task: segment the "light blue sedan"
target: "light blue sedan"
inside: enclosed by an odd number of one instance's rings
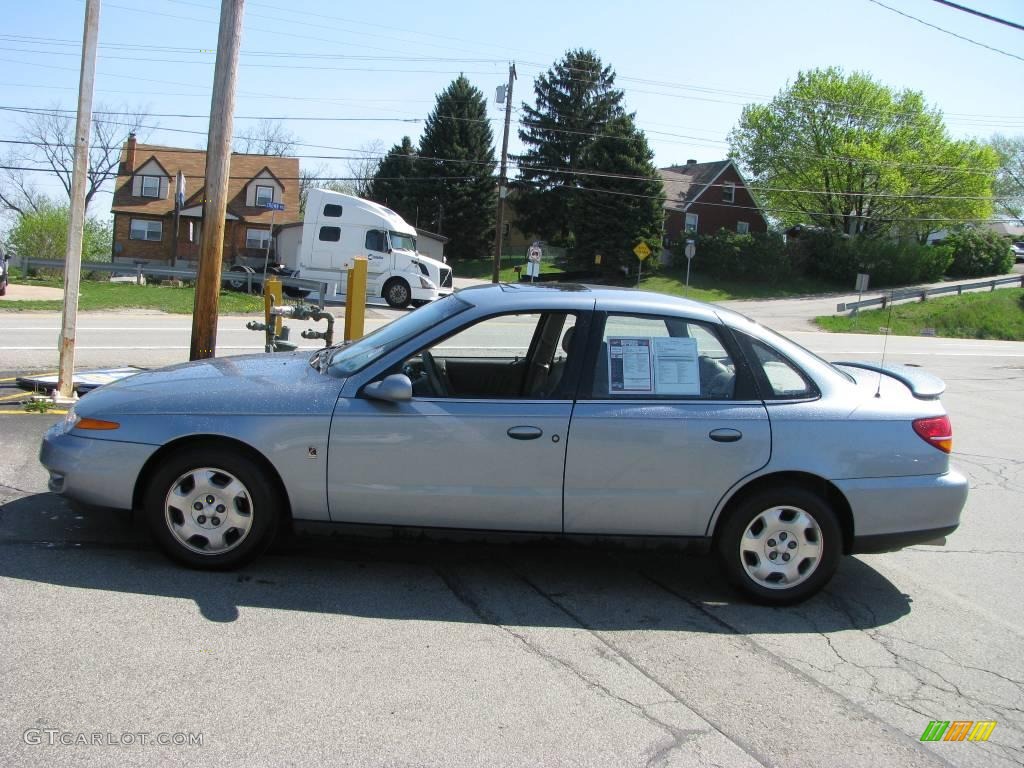
[[[401,317],[360,340],[307,355],[295,353],[212,359],[146,372],[88,393],[44,438],[40,454],[53,491],[89,505],[142,510],[161,549],[192,568],[232,568],[255,559],[283,526],[302,521],[588,536],[654,537],[712,548],[732,582],[757,601],[781,605],[808,598],[830,580],[842,554],[884,551],[942,538],[956,529],[967,494],[967,480],[950,466],[952,427],[939,398],[945,385],[920,369],[826,362],[780,335],[723,308],[652,293],[580,286],[498,285],[463,290]]]

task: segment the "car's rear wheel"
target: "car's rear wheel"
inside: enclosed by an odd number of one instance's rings
[[[732,582],[755,601],[771,605],[786,605],[802,601],[819,591],[830,579],[836,570],[842,550],[841,530],[835,513],[823,499],[809,490],[794,485],[762,490],[747,497],[731,510],[718,538],[718,553],[724,569]]]
[[[188,566],[205,569],[221,569],[237,567],[249,562],[263,552],[273,539],[278,527],[280,512],[280,494],[259,465],[244,455],[231,453],[223,448],[202,448],[173,455],[164,461],[149,481],[144,503],[144,511],[156,542],[168,556]]]
[[[382,290],[383,297],[389,306],[393,308],[405,308],[411,302],[411,291],[408,283],[404,280],[400,278],[392,278],[385,283]]]

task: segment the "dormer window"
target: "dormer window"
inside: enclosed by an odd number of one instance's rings
[[[161,177],[145,175],[141,177],[141,196],[151,198],[160,198]]]
[[[256,185],[255,202],[257,207],[264,207],[273,202],[274,202],[274,188],[270,186]]]

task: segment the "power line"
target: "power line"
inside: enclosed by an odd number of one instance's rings
[[[1008,20],[998,17],[946,0],[933,0],[936,2],[955,9],[964,12],[1001,24],[1023,31],[1024,31],[1024,26]]]
[[[1022,61],[1024,61],[1024,57],[994,47],[943,28],[912,15],[899,10],[883,3],[878,0],[869,0],[867,1],[879,6],[899,15],[931,28],[975,45],[1006,56]]]

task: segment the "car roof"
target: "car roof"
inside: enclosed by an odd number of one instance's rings
[[[713,322],[721,322],[717,314],[728,311],[714,305],[674,296],[636,289],[569,283],[497,283],[471,286],[458,290],[458,297],[481,309],[501,311],[540,309],[590,310],[594,309],[649,314],[684,315]]]

